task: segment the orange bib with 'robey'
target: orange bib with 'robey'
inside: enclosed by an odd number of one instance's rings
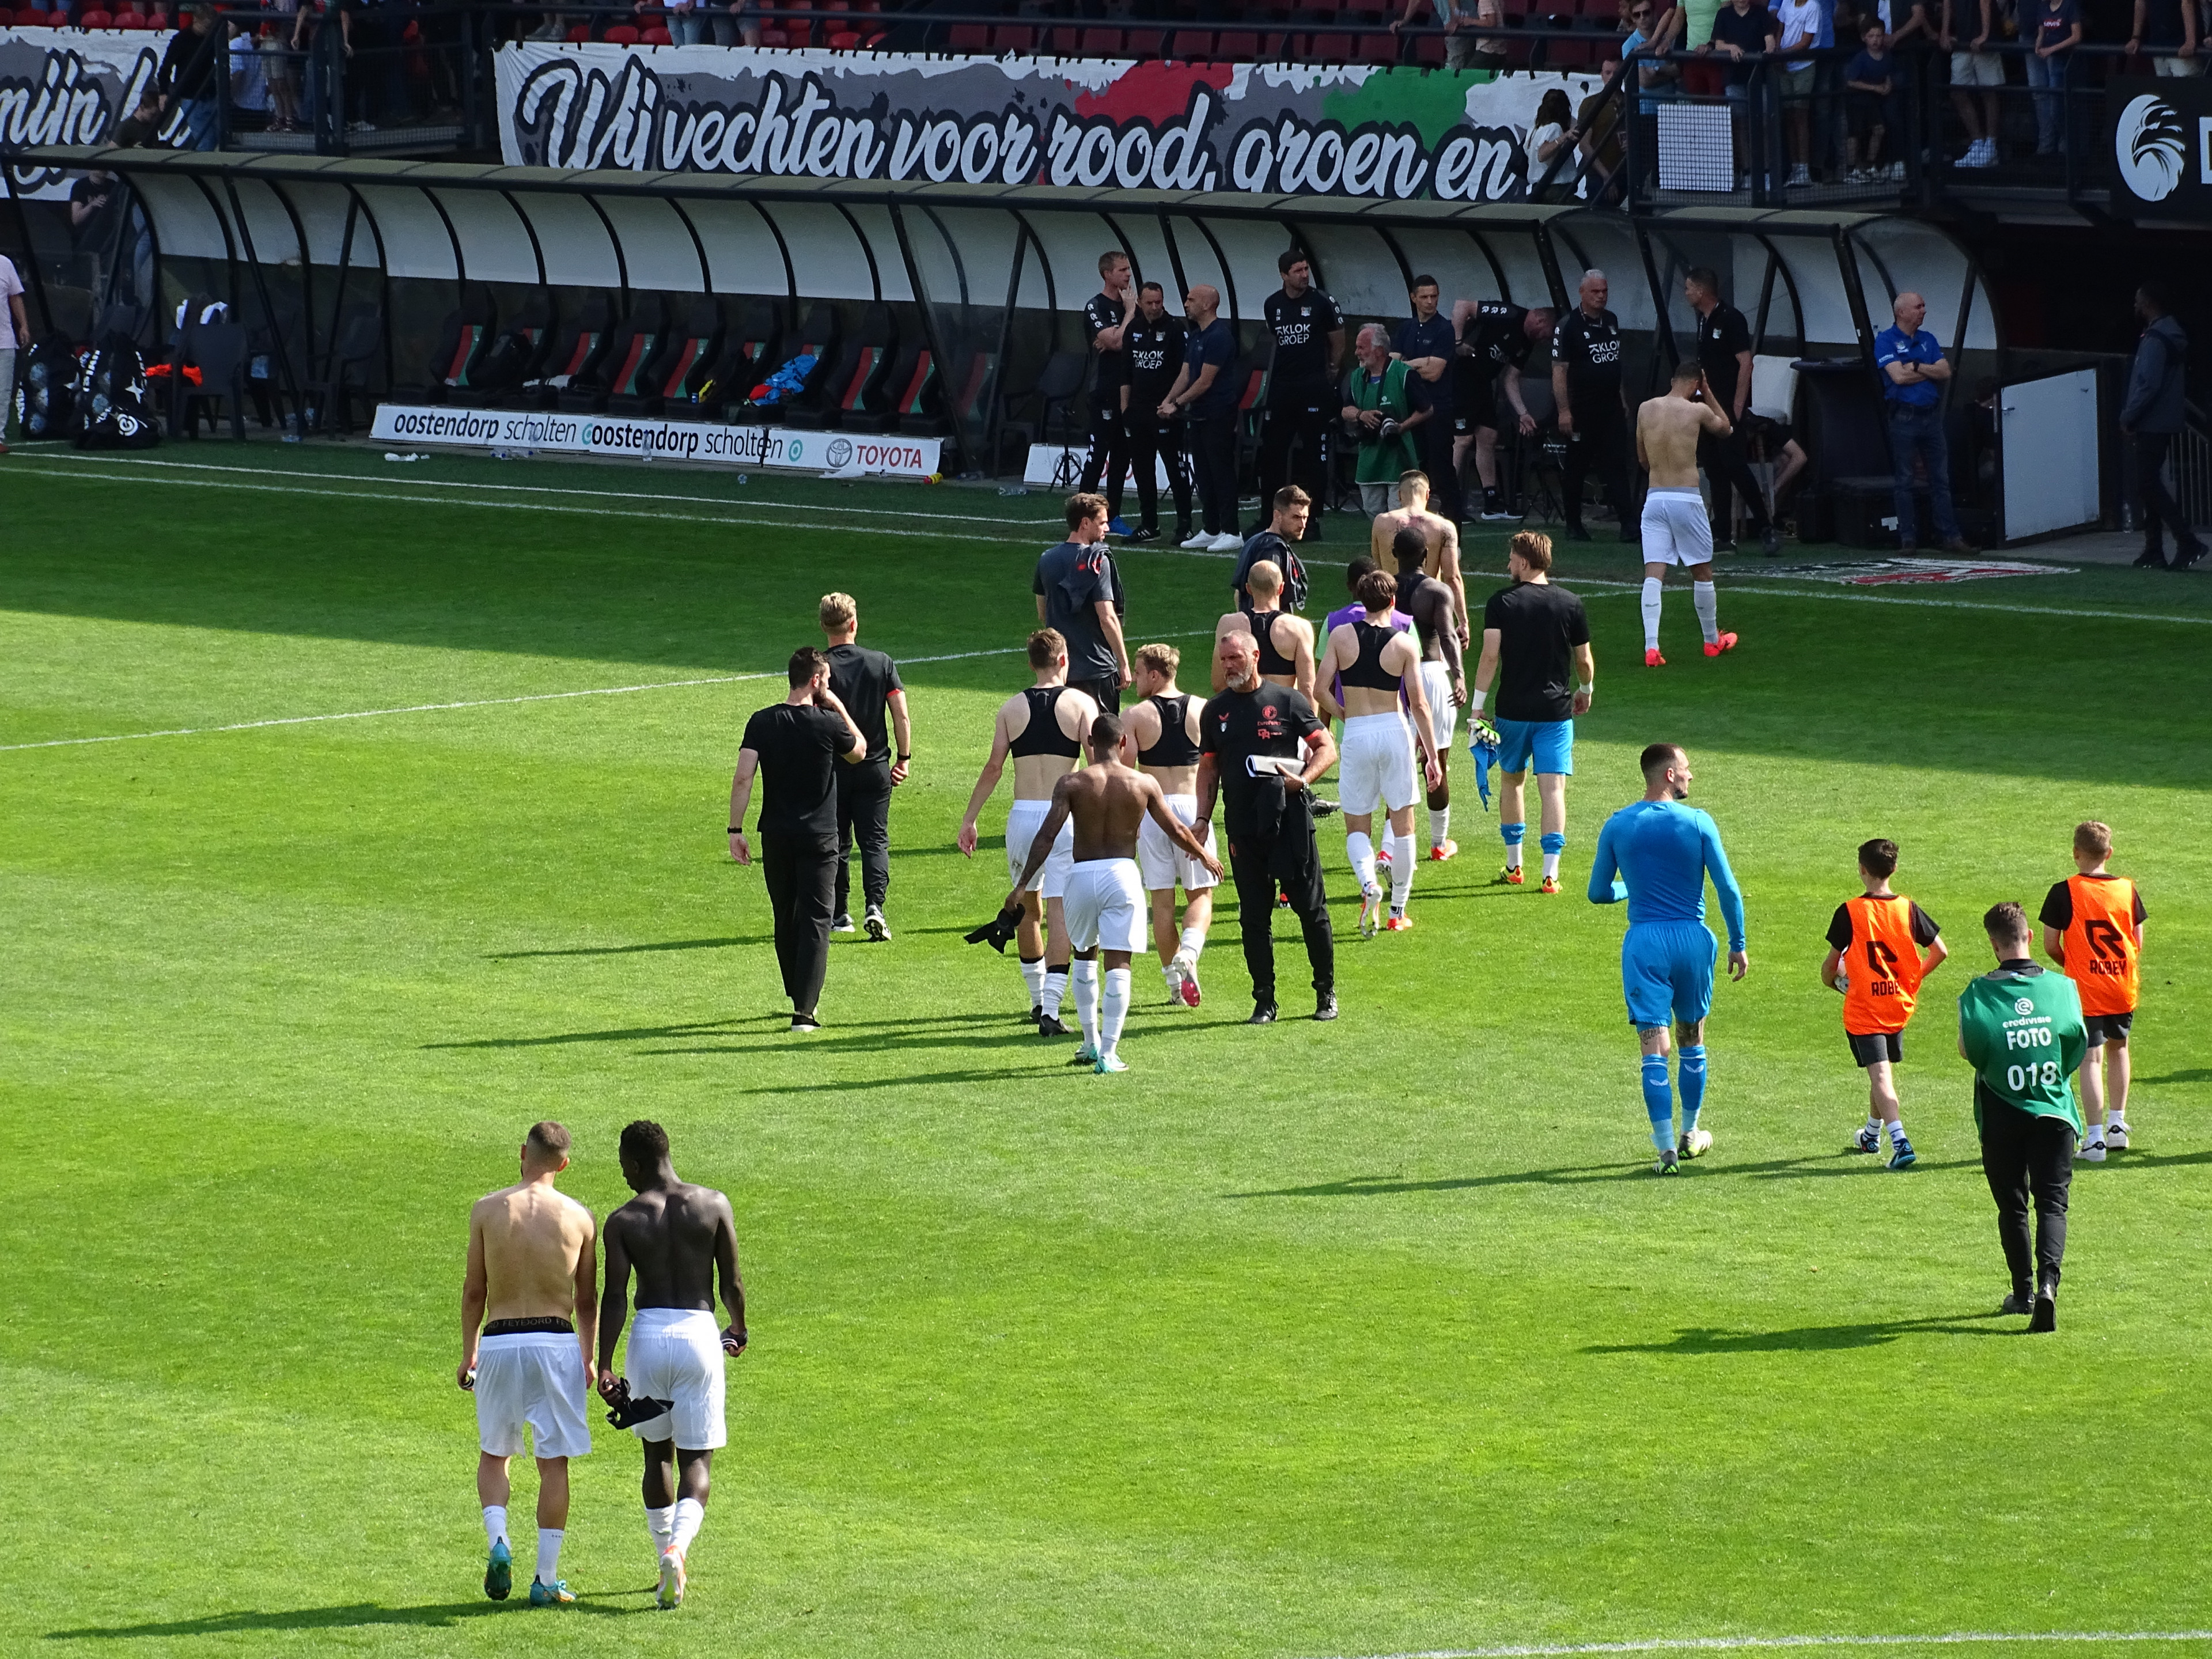
[[[2109,1015],[2133,1012],[2137,1002],[2139,950],[2135,925],[2136,888],[2128,878],[2068,878],[2072,917],[2063,936],[2066,973],[2076,983],[2084,1014]]]
[[[1846,1033],[1865,1036],[1902,1032],[1911,1017],[1921,975],[1919,950],[1912,936],[1911,901],[1900,895],[1884,897],[1863,896],[1847,901],[1845,907],[1851,924],[1851,941],[1844,967],[1849,981],[1844,1000],[1844,1019]]]

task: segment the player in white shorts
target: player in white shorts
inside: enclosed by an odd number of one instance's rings
[[[1050,811],[1008,898],[1011,904],[1044,860],[1051,837],[1066,821],[1074,823],[1074,860],[1064,903],[1073,951],[1074,990],[1085,1040],[1073,1058],[1103,1074],[1127,1070],[1117,1050],[1130,1002],[1131,961],[1142,946],[1146,896],[1135,853],[1139,823],[1157,823],[1174,848],[1191,857],[1218,883],[1222,869],[1218,859],[1170,810],[1158,781],[1120,761],[1124,727],[1117,716],[1102,714],[1095,719],[1086,742],[1088,763],[1081,771],[1066,774],[1054,787]],[[1103,995],[1094,1001],[1102,954],[1105,968]]]
[[[640,1120],[625,1127],[619,1143],[623,1175],[636,1196],[610,1215],[606,1225],[606,1282],[598,1347],[599,1392],[617,1410],[617,1421],[644,1442],[643,1502],[659,1566],[659,1605],[678,1606],[688,1589],[688,1559],[709,1493],[713,1452],[726,1443],[724,1407],[726,1362],[743,1352],[748,1340],[731,1206],[722,1192],[679,1181],[672,1168],[666,1134],[657,1123]],[[627,1312],[629,1278],[635,1272],[637,1311],[623,1376],[617,1378],[613,1362]],[[731,1322],[717,1330],[713,1313],[717,1279]]]
[[[1048,811],[1057,778],[1078,765],[1081,737],[1100,711],[1090,695],[1066,685],[1066,641],[1056,629],[1039,629],[1029,637],[1028,652],[1036,683],[1002,704],[995,714],[991,751],[971,796],[957,836],[960,850],[971,858],[978,843],[978,819],[1011,757],[1014,770],[1014,799],[1006,822],[1006,850],[1010,875],[1018,873]],[[1046,1037],[1066,1035],[1059,1018],[1069,977],[1070,953],[1062,906],[1063,890],[1072,855],[1071,836],[1055,836],[1049,854],[1020,897],[1022,917],[1017,933],[1020,967],[1029,995],[1030,1016]]]
[[[1419,678],[1431,714],[1431,731],[1443,780],[1427,793],[1431,860],[1443,861],[1456,855],[1457,848],[1448,834],[1450,817],[1449,768],[1459,706],[1468,699],[1462,641],[1464,631],[1451,589],[1441,581],[1423,573],[1425,546],[1418,530],[1400,530],[1390,549],[1398,563],[1395,609],[1412,617],[1420,648]]]
[[[1180,691],[1176,680],[1181,653],[1170,645],[1157,644],[1142,647],[1135,657],[1135,684],[1141,698],[1125,715],[1121,758],[1158,782],[1172,814],[1185,825],[1196,824],[1200,720],[1204,700]],[[1216,878],[1196,859],[1177,848],[1149,815],[1138,826],[1137,854],[1143,885],[1149,897],[1154,939],[1170,1002],[1197,1007],[1202,1000],[1196,968],[1209,929]],[[1176,924],[1174,900],[1178,884],[1187,896],[1180,933]],[[1204,826],[1202,841],[1206,852],[1215,850],[1211,823]],[[1262,566],[1255,566],[1255,582]]]
[[[1360,925],[1363,936],[1373,937],[1380,920],[1383,893],[1377,880],[1371,838],[1372,817],[1378,803],[1389,811],[1392,882],[1387,931],[1404,931],[1413,925],[1405,910],[1414,876],[1413,804],[1418,793],[1413,754],[1418,745],[1426,786],[1439,788],[1444,775],[1434,743],[1432,715],[1418,669],[1419,649],[1414,635],[1390,625],[1398,583],[1389,573],[1374,569],[1359,577],[1356,592],[1364,616],[1334,628],[1316,675],[1322,718],[1344,721],[1339,765],[1340,794],[1347,830],[1347,851],[1362,891]],[[1401,699],[1411,708],[1412,725],[1400,711]]]
[[[471,1209],[463,1297],[464,1350],[456,1380],[476,1397],[480,1440],[477,1486],[489,1551],[483,1589],[492,1600],[505,1600],[512,1588],[512,1553],[507,1519],[512,1456],[533,1450],[539,1476],[537,1568],[529,1595],[532,1606],[567,1604],[575,1601],[557,1571],[569,1502],[568,1459],[590,1452],[587,1379],[598,1309],[595,1224],[590,1211],[556,1191],[554,1180],[569,1164],[570,1135],[561,1124],[549,1121],[532,1125],[520,1149],[520,1181],[479,1200]]]
[[[1725,439],[1732,429],[1695,358],[1686,358],[1675,366],[1668,393],[1642,404],[1637,416],[1637,459],[1650,474],[1650,486],[1641,519],[1645,574],[1642,599],[1648,667],[1665,665],[1658,644],[1664,577],[1669,567],[1686,567],[1692,574],[1693,602],[1705,638],[1705,655],[1716,658],[1736,646],[1737,635],[1718,630],[1711,530],[1698,485],[1697,445],[1701,434]]]

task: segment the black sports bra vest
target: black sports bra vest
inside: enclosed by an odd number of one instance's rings
[[[1352,623],[1360,649],[1355,663],[1342,671],[1340,678],[1344,684],[1397,694],[1401,689],[1401,677],[1385,672],[1380,664],[1382,651],[1399,632],[1389,626],[1371,624],[1363,620]]]
[[[1272,635],[1273,623],[1284,614],[1280,611],[1256,612],[1248,610],[1245,613],[1256,641],[1258,648],[1258,672],[1262,677],[1279,676],[1288,678],[1295,675],[1294,659],[1281,653],[1274,645]]]
[[[1050,754],[1072,758],[1079,757],[1082,749],[1078,739],[1065,735],[1056,718],[1056,705],[1066,686],[1025,688],[1023,694],[1028,703],[1030,718],[1025,728],[1010,743],[1009,753],[1015,757]]]
[[[1138,759],[1142,765],[1155,767],[1176,767],[1196,765],[1200,759],[1200,748],[1188,735],[1188,713],[1191,697],[1188,693],[1171,696],[1159,695],[1147,699],[1158,714],[1161,727],[1160,735],[1152,746],[1138,750]]]

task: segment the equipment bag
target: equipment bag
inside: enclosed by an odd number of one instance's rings
[[[146,405],[148,380],[143,359],[135,343],[125,335],[112,332],[85,361],[77,385],[75,447],[80,449],[148,448],[157,444],[160,437]]]
[[[64,337],[56,335],[36,341],[25,356],[19,395],[19,412],[22,436],[27,440],[54,440],[70,436],[74,429],[76,388],[81,368],[76,347]]]

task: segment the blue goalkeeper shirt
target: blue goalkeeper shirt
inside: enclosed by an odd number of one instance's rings
[[[1705,921],[1705,878],[1710,873],[1728,931],[1730,951],[1746,950],[1742,895],[1723,849],[1717,827],[1708,813],[1678,802],[1640,800],[1618,811],[1607,820],[1599,836],[1589,884],[1589,898],[1596,904],[1627,901],[1630,924]]]

